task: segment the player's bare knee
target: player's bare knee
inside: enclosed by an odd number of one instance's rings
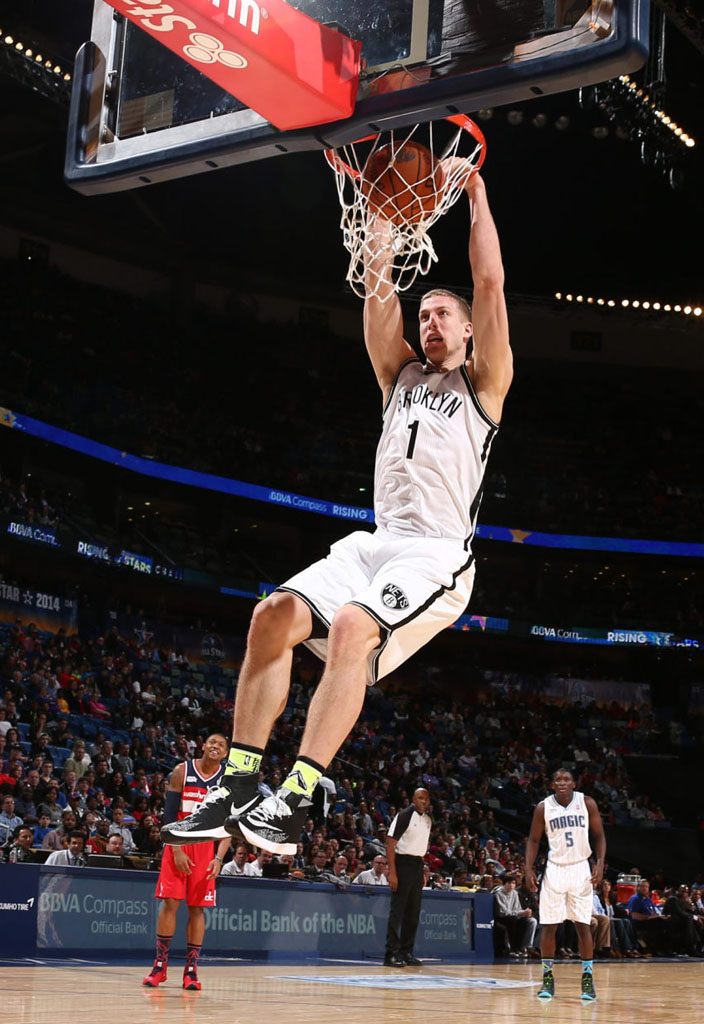
[[[249,643],[270,648],[277,648],[282,651],[301,642],[310,634],[311,626],[310,612],[306,604],[294,595],[284,592],[277,592],[257,604],[251,619],[249,634]]]
[[[350,651],[356,651],[361,655],[365,655],[378,646],[380,642],[379,626],[369,614],[356,605],[348,604],[338,610],[333,619],[328,638],[329,647],[336,649],[344,649]]]

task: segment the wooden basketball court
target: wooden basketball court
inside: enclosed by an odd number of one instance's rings
[[[59,966],[0,967],[4,1018],[14,1024],[53,1024],[58,1018],[76,1024],[95,1024],[96,1019],[127,1024],[250,1024],[254,1021],[309,1024],[312,1019],[326,1024],[334,1020],[372,1024],[425,1024],[430,1020],[457,1021],[481,1018],[491,1024],[527,1024],[549,1020],[555,1024],[572,1024],[586,1020],[600,1024],[695,1024],[701,1020],[704,1001],[704,974],[701,961],[656,963],[597,963],[594,970],[598,1001],[584,1004],[580,1000],[580,963],[555,965],[556,997],[546,1004],[536,998],[541,973],[540,964],[488,966],[435,965],[397,971],[366,963],[324,962],[307,966],[262,964],[202,965],[202,992],[184,992],[180,987],[183,964],[179,959],[172,964],[168,981],[159,990],[144,989],[140,983],[148,968],[86,961],[82,967],[64,960]]]

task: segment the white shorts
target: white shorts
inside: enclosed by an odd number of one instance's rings
[[[567,919],[578,922],[589,924],[593,915],[593,889],[591,879],[592,873],[587,860],[567,865],[558,865],[548,861],[541,885],[539,900],[539,916],[540,924],[558,924]]]
[[[401,537],[378,530],[374,533],[355,532],[332,545],[329,555],[286,581],[279,589],[295,594],[307,603],[314,615],[314,629],[306,644],[321,660],[326,660],[328,631],[335,613],[346,603],[356,604],[376,620],[380,627],[381,643],[368,657],[367,682],[371,684],[391,672],[442,630],[453,624],[465,611],[471,594],[475,570],[473,557],[461,541],[419,537]]]

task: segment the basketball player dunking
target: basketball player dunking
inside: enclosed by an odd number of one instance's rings
[[[367,294],[363,323],[366,345],[383,397],[383,424],[375,468],[375,533],[356,532],[334,544],[328,556],[292,578],[255,608],[237,691],[232,744],[226,771],[219,789],[191,816],[163,828],[164,842],[179,845],[240,832],[250,843],[275,853],[294,853],[315,786],[357,719],[367,685],[392,671],[466,610],[475,569],[471,549],[488,455],[513,374],[500,247],[482,179],[476,174],[467,184],[471,221],[469,256],[474,286],[473,315],[464,299],[444,290],[429,291],[420,304],[420,341],[426,362],[422,362],[404,338],[401,305],[391,280],[392,239],[389,223],[376,216],[372,223],[377,241],[367,264],[367,275],[381,275],[380,294]],[[327,664],[310,706],[298,758],[277,794],[263,799],[257,791],[258,768],[274,722],[287,703],[293,647],[303,641]]]
[[[230,843],[229,837],[220,843],[216,854],[212,844],[164,848],[155,897],[163,901],[157,922],[156,955],[152,970],[142,981],[145,987],[156,987],[166,980],[169,951],[176,927],[178,909],[181,901],[186,898],[188,909],[187,938],[187,956],[183,979],[183,989],[201,990],[197,969],[204,936],[205,922],[203,907],[215,907],[215,880],[220,872],[223,857]],[[175,767],[169,780],[164,813],[165,822],[186,817],[202,803],[210,789],[217,786],[224,771],[224,761],[228,752],[228,741],[222,734],[213,734],[206,739],[201,759],[188,759]]]
[[[543,980],[538,998],[551,999],[554,995],[553,961],[555,952],[555,937],[558,925],[568,918],[575,922],[583,965],[581,998],[586,1001],[597,999],[593,982],[593,939],[590,927],[593,911],[593,889],[602,879],[606,850],[606,841],[601,816],[594,799],[575,790],[575,780],[570,770],[560,769],[553,774],[552,782],[553,794],[536,806],[526,847],[525,876],[528,887],[534,891],[538,888],[534,864],[543,832],[547,835],[549,847],[548,859],[540,890],[539,910]],[[592,871],[588,860],[592,852],[589,843],[589,830],[594,836],[597,861]]]

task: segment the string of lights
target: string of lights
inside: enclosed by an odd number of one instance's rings
[[[660,109],[657,103],[647,92],[644,88],[638,86],[637,82],[628,75],[623,75],[618,78],[617,82],[626,89],[636,104],[640,105],[645,112],[650,112],[653,118],[658,121],[688,148],[693,148],[696,144],[695,140],[684,131],[664,110]]]
[[[623,309],[640,310],[645,312],[666,313],[672,313],[686,316],[702,317],[703,307],[696,305],[634,299],[618,299],[587,296],[579,294],[556,292],[553,297],[559,302],[594,305],[608,309]]]
[[[0,70],[8,74],[33,90],[66,106],[70,103],[70,85],[72,78],[71,71],[32,44],[17,38],[10,32],[4,32],[0,27]]]

